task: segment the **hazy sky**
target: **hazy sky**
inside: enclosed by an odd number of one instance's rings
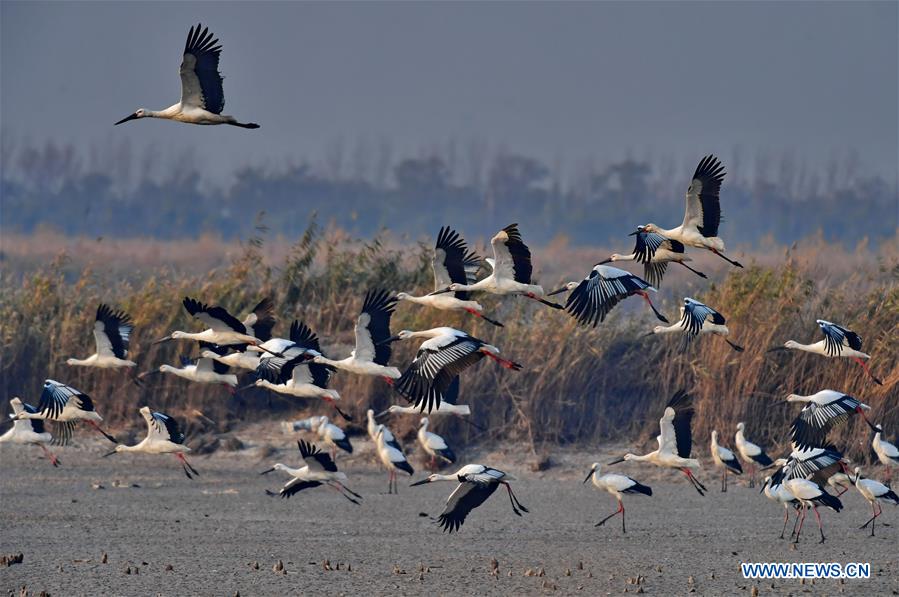
[[[814,166],[856,149],[864,171],[897,178],[897,76],[897,2],[433,3],[370,2],[364,3],[56,3],[0,2],[2,25],[2,126],[18,138],[72,140],[85,147],[126,138],[138,149],[154,144],[170,154],[195,150],[214,180],[223,180],[238,164],[320,158],[338,141],[390,139],[396,155],[412,154],[454,138],[462,142],[477,139],[551,160],[608,159],[650,151],[690,161],[707,152],[788,152]],[[263,125],[257,132],[228,127],[196,127],[149,120],[111,126],[139,106],[159,110],[179,100],[178,68],[188,27],[199,21],[208,24],[224,45],[222,60],[228,114]]]

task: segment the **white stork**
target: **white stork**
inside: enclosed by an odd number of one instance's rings
[[[336,451],[338,448],[350,454],[353,454],[353,447],[345,431],[336,425],[332,424],[327,416],[319,416],[317,423],[314,423],[312,431],[316,432],[319,436],[331,449],[331,457],[336,460]]]
[[[692,446],[691,423],[694,412],[691,396],[684,391],[677,391],[666,406],[664,413],[659,422],[660,430],[657,440],[659,447],[656,451],[643,455],[636,455],[629,453],[609,463],[610,466],[625,461],[648,462],[660,467],[677,469],[683,472],[700,495],[704,495],[707,489],[694,475],[693,469],[700,469],[701,465],[698,460],[690,457]]]
[[[443,460],[449,464],[453,464],[456,460],[456,456],[443,437],[428,430],[429,421],[428,417],[422,417],[417,435],[418,441],[423,450],[427,453],[430,458],[430,466],[432,470],[436,468],[437,458]]]
[[[881,464],[885,466],[887,470],[888,479],[892,479],[892,470],[899,465],[899,450],[897,446],[887,441],[882,438],[883,429],[880,425],[876,425],[874,437],[872,441],[872,448]]]
[[[312,444],[303,440],[297,440],[297,446],[305,465],[297,470],[280,463],[275,463],[271,468],[259,473],[263,475],[276,471],[282,471],[293,477],[276,493],[266,490],[267,495],[288,498],[303,490],[324,485],[332,488],[354,504],[359,505],[362,496],[346,487],[344,483],[347,479],[346,474],[338,470],[336,465],[332,458]]]
[[[682,333],[681,351],[685,351],[695,338],[703,334],[712,334],[722,336],[729,346],[737,352],[743,352],[744,349],[727,338],[729,331],[726,325],[726,319],[719,312],[696,300],[689,297],[684,297],[684,305],[681,309],[681,317],[680,321],[669,326],[656,326],[644,336],[659,334]]]
[[[858,491],[872,507],[872,516],[866,523],[858,528],[865,529],[870,523],[871,527],[871,535],[873,538],[876,520],[882,513],[881,500],[891,502],[896,505],[899,505],[899,497],[890,487],[872,479],[865,478],[861,478],[861,470],[859,466],[854,468],[855,477],[851,481]]]
[[[202,351],[200,356],[212,359],[233,368],[254,371],[259,365],[260,354],[270,354],[281,355],[280,350],[290,343],[286,339],[272,338],[272,330],[276,322],[274,315],[274,307],[270,298],[264,298],[245,319],[243,323],[247,329],[248,334],[256,338],[262,344],[256,345],[231,345],[224,347],[232,351],[222,350],[216,345]]]
[[[391,343],[386,341],[391,337],[390,328],[390,321],[395,308],[397,299],[385,290],[371,290],[366,293],[362,309],[355,326],[355,348],[347,358],[340,360],[332,360],[320,355],[310,355],[313,362],[362,375],[374,375],[383,377],[390,383],[401,376],[399,369],[388,365],[392,351]]]
[[[145,372],[139,375],[136,379],[141,380],[148,376],[160,373],[173,375],[192,382],[208,384],[223,384],[233,395],[238,382],[236,374],[230,373],[230,368],[225,364],[207,357],[201,357],[194,360],[182,355],[181,360],[181,367],[177,367],[166,364],[161,365],[158,369]],[[201,342],[200,346],[205,348],[204,352],[216,350],[222,353],[228,349],[224,347]]]
[[[866,362],[871,356],[861,351],[862,345],[862,338],[854,332],[842,326],[823,320],[816,320],[825,337],[826,338],[815,343],[806,345],[789,339],[783,346],[776,347],[768,350],[769,353],[786,350],[798,350],[824,356],[828,358],[838,358],[842,357],[849,358],[855,361],[876,384],[883,385],[882,381],[872,374]]]
[[[798,402],[806,403],[799,415],[792,423],[790,428],[791,438],[794,445],[799,448],[813,448],[823,446],[831,429],[847,420],[855,414],[860,414],[870,428],[876,432],[876,427],[869,421],[864,411],[871,409],[868,405],[845,393],[827,389],[808,396],[793,394],[788,395],[786,403]]]
[[[782,482],[783,487],[798,501],[804,506],[799,522],[799,526],[796,532],[794,542],[798,543],[805,517],[809,508],[813,509],[818,525],[821,538],[820,543],[824,543],[825,539],[822,523],[817,509],[819,505],[826,506],[839,513],[842,508],[842,504],[840,500],[826,492],[819,484],[813,481],[801,478],[792,478]]]
[[[131,120],[149,117],[165,119],[192,124],[207,125],[225,124],[250,129],[256,129],[260,126],[255,123],[240,123],[232,116],[220,114],[224,107],[223,78],[219,71],[219,60],[222,47],[211,32],[200,24],[191,28],[186,41],[179,73],[181,81],[181,101],[161,111],[148,110],[141,108],[114,124],[118,125]]]
[[[177,339],[184,339],[200,341],[221,346],[240,345],[255,345],[260,343],[259,339],[253,335],[253,326],[258,321],[271,317],[272,304],[268,299],[262,300],[242,322],[221,306],[210,306],[189,297],[185,297],[182,302],[184,309],[193,317],[200,321],[209,328],[199,333],[176,331],[167,336],[155,341],[154,344]]]
[[[733,451],[719,444],[717,430],[711,431],[711,440],[710,447],[712,459],[715,465],[723,470],[721,486],[721,491],[726,493],[728,484],[727,479],[728,471],[737,476],[743,473],[742,468]]]
[[[755,482],[756,465],[765,468],[774,464],[763,448],[758,445],[747,440],[745,436],[745,422],[738,422],[735,437],[735,446],[739,455],[742,459],[749,467],[750,478],[749,479],[749,486],[754,488]]]
[[[70,386],[48,378],[44,383],[42,393],[35,413],[24,410],[14,416],[14,420],[48,420],[55,423],[55,442],[61,445],[67,444],[70,439],[75,423],[80,420],[84,421],[113,443],[118,443],[115,438],[99,427],[99,423],[103,421],[102,417],[95,411],[92,399],[86,394]]]
[[[17,419],[18,414],[22,412],[33,413],[39,412],[33,406],[22,402],[20,398],[14,397],[9,401],[14,413],[9,416],[13,421],[13,427],[0,436],[0,443],[32,444],[40,447],[52,465],[56,468],[62,462],[45,446],[53,440],[51,433],[45,431],[44,421],[40,419]]]
[[[442,289],[434,291],[434,295],[450,292],[484,292],[500,295],[520,295],[557,309],[562,309],[562,306],[542,298],[545,294],[542,286],[532,284],[532,266],[530,249],[524,244],[517,224],[511,224],[497,233],[491,240],[494,257],[485,260],[493,270],[490,275],[473,284],[460,283],[454,282]]]
[[[638,277],[624,270],[606,265],[596,264],[586,278],[579,282],[573,281],[549,293],[548,297],[568,290],[572,291],[567,298],[565,310],[581,324],[595,326],[604,320],[607,314],[621,301],[628,297],[636,295],[641,297],[645,300],[659,320],[669,324],[668,319],[657,310],[650,299],[647,291],[657,291],[650,284]]]
[[[199,474],[186,459],[184,455],[192,450],[184,444],[185,436],[178,423],[173,417],[164,413],[153,411],[147,406],[142,406],[139,411],[147,423],[147,435],[141,442],[132,446],[117,444],[114,450],[104,456],[110,456],[117,453],[136,452],[151,454],[172,454],[179,460],[186,476],[190,479]]]
[[[367,432],[372,442],[377,445],[379,429],[383,435],[385,444],[401,451],[401,447],[394,435],[386,426],[377,423],[377,417],[375,414],[373,409],[367,409]]]
[[[794,522],[794,530],[791,534],[791,539],[795,531],[795,527],[798,522],[799,518],[798,510],[799,506],[798,500],[784,487],[782,483],[772,483],[772,476],[768,476],[764,479],[761,491],[771,500],[784,506],[784,520],[780,539],[784,539],[785,528],[789,520],[791,506],[797,509],[797,513],[796,522]]]
[[[515,479],[510,475],[497,469],[478,464],[467,464],[454,473],[448,475],[432,474],[425,479],[413,483],[409,486],[416,486],[428,483],[444,481],[453,481],[459,483],[447,499],[446,506],[437,521],[444,531],[450,533],[458,531],[471,511],[485,502],[496,490],[500,485],[504,485],[508,492],[513,512],[520,517],[522,512],[529,513],[528,509],[522,505],[512,491],[509,481]]]
[[[458,330],[446,326],[422,331],[403,330],[385,342],[421,337],[428,338],[420,347],[413,362],[394,385],[394,389],[406,398],[423,412],[429,412],[440,405],[453,381],[460,373],[486,356],[494,360],[505,368],[518,371],[523,367],[519,364],[500,357],[498,348]]]
[[[382,424],[377,427],[375,438],[376,448],[376,452],[382,464],[388,473],[388,494],[394,493],[398,493],[396,483],[397,470],[402,470],[411,476],[414,472],[413,468],[406,458],[398,444],[394,441],[389,441],[387,434],[389,430]],[[393,437],[391,433],[389,437]]]
[[[609,473],[600,476],[601,468],[601,463],[595,462],[583,483],[592,479],[593,485],[599,490],[608,492],[616,498],[618,506],[617,510],[594,525],[599,527],[619,513],[622,517],[622,532],[626,534],[625,519],[625,510],[622,499],[622,494],[640,494],[652,496],[652,489],[625,475]]]
[[[84,359],[70,358],[65,362],[71,366],[80,366],[102,368],[136,367],[136,363],[127,359],[130,336],[133,329],[133,324],[129,315],[122,311],[115,311],[107,305],[101,303],[97,309],[93,332],[96,346],[96,353]]]
[[[441,291],[453,283],[472,284],[476,281],[476,276],[481,260],[474,251],[469,251],[467,245],[460,234],[447,226],[440,229],[431,261],[434,278],[434,292]],[[458,291],[449,293],[431,294],[423,296],[416,296],[403,292],[397,294],[397,299],[448,311],[461,310],[481,318],[496,326],[503,327],[503,324],[484,315],[481,304],[471,299],[468,291]]]
[[[659,288],[669,263],[678,263],[684,267],[702,278],[707,279],[707,275],[685,264],[693,259],[686,255],[684,245],[679,241],[667,238],[659,234],[645,231],[644,226],[639,226],[635,232],[629,234],[636,237],[635,247],[632,253],[625,255],[614,253],[607,259],[601,262],[600,265],[621,261],[636,261],[644,265],[644,278],[651,286]]]
[[[725,175],[724,167],[714,155],[708,155],[701,160],[695,171],[690,185],[686,193],[686,205],[683,223],[674,229],[664,229],[652,223],[647,224],[642,227],[644,231],[657,234],[678,241],[687,246],[708,250],[735,266],[743,268],[742,264],[727,257],[724,253],[725,249],[723,240],[717,236],[721,218],[720,197],[719,199],[720,188]]]

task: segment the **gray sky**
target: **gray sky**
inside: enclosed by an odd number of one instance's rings
[[[863,172],[897,178],[897,75],[897,2],[711,3],[707,2],[483,3],[50,3],[0,2],[2,30],[2,126],[17,138],[71,140],[84,148],[128,138],[136,149],[154,145],[171,154],[194,151],[214,181],[223,181],[237,165],[270,161],[277,165],[305,158],[318,161],[337,140],[390,139],[395,156],[413,154],[453,138],[463,143],[473,139],[567,164],[591,157],[604,160],[648,153],[670,155],[690,163],[706,152],[789,153],[815,167],[857,150]],[[263,125],[257,132],[224,127],[195,127],[155,121],[139,121],[115,128],[111,124],[139,106],[159,110],[179,100],[178,66],[188,27],[201,20],[224,44],[221,66],[225,77],[226,113]]]

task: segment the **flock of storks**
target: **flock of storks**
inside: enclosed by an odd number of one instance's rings
[[[390,319],[399,301],[407,301],[445,311],[462,311],[502,328],[471,295],[475,293],[522,296],[554,309],[564,310],[581,325],[597,326],[619,302],[634,295],[644,299],[656,317],[669,326],[657,326],[647,335],[677,333],[682,337],[682,350],[703,334],[721,335],[735,352],[744,349],[729,339],[725,315],[695,299],[685,296],[679,321],[673,324],[653,305],[649,294],[659,286],[669,263],[677,263],[705,279],[706,275],[689,266],[688,248],[708,251],[738,267],[743,266],[726,255],[718,230],[721,220],[719,193],[726,172],[718,159],[711,154],[700,160],[687,191],[683,224],[669,230],[650,223],[635,229],[635,247],[629,255],[615,254],[594,266],[585,278],[548,293],[532,281],[531,254],[516,223],[502,229],[491,240],[493,257],[484,260],[491,273],[478,280],[482,261],[450,226],[439,230],[433,254],[434,291],[423,295],[369,290],[355,324],[355,349],[344,360],[327,359],[316,334],[303,322],[293,321],[287,338],[273,337],[274,305],[266,298],[241,320],[222,308],[186,296],[182,307],[206,328],[200,332],[175,331],[159,341],[198,341],[201,356],[132,377],[139,384],[152,373],[175,375],[197,383],[222,384],[238,392],[238,372],[252,372],[252,385],[297,398],[320,398],[346,420],[351,417],[339,408],[340,394],[327,386],[335,371],[381,377],[408,401],[408,406],[395,405],[383,413],[368,412],[368,431],[379,459],[390,475],[388,492],[395,492],[397,472],[414,473],[396,437],[378,418],[393,411],[468,416],[470,408],[456,403],[459,376],[485,357],[507,370],[520,370],[523,366],[502,356],[498,347],[450,326],[391,334]],[[867,418],[868,406],[852,396],[830,389],[808,396],[789,395],[786,401],[805,403],[791,426],[792,452],[776,462],[745,437],[743,423],[738,423],[735,443],[740,459],[711,433],[712,462],[723,470],[721,491],[727,491],[727,473],[742,474],[741,459],[753,469],[770,469],[761,491],[785,507],[783,538],[791,506],[798,512],[792,536],[798,542],[806,512],[813,510],[824,542],[818,505],[840,511],[842,503],[824,487],[856,488],[872,506],[871,535],[880,514],[879,501],[899,501],[889,486],[862,476],[827,439],[830,430],[855,415],[861,416],[875,433],[871,446],[888,470],[899,465],[898,448],[882,439],[882,429]],[[0,441],[39,445],[55,467],[60,461],[47,447],[49,442],[67,443],[77,422],[82,420],[117,445],[107,456],[126,451],[175,455],[189,479],[199,474],[184,456],[191,451],[175,418],[144,406],[139,410],[147,425],[147,436],[135,446],[122,445],[99,425],[102,421],[87,393],[48,378],[36,408],[15,397],[11,399],[13,426]],[[223,124],[252,129],[260,127],[221,114],[225,100],[218,64],[222,45],[200,24],[189,32],[180,67],[181,101],[161,112],[140,109],[115,124],[148,117],[205,125]],[[294,469],[278,462],[266,472],[283,471],[291,478],[276,494],[286,498],[311,487],[329,486],[357,505],[363,497],[346,487],[347,476],[335,466],[336,449],[353,451],[347,434],[324,415],[288,424],[289,430],[311,432],[332,449],[331,455],[304,439],[297,442],[303,466]],[[707,490],[695,475],[701,464],[691,455],[693,406],[689,393],[679,390],[668,403],[661,418],[657,450],[645,455],[627,454],[614,462],[641,461],[682,471],[700,495]],[[479,464],[467,464],[450,475],[434,474],[411,485],[442,481],[458,483],[438,520],[444,531],[457,531],[470,511],[484,502],[502,484],[506,489],[515,515],[528,511],[512,492],[509,473]],[[133,324],[128,314],[100,304],[93,329],[97,352],[84,360],[68,359],[68,365],[105,369],[137,367],[127,356]],[[774,350],[797,349],[829,357],[854,359],[876,383],[881,383],[868,368],[860,336],[843,326],[819,319],[824,340],[808,345],[790,341]],[[617,498],[618,509],[596,525],[600,525],[620,513],[625,532],[623,494],[653,495],[651,488],[623,474],[602,473],[602,464],[594,463],[586,480]],[[429,419],[422,418],[417,439],[432,462],[454,463],[457,457],[444,439],[428,429]],[[424,338],[413,361],[403,371],[391,365],[392,342]],[[631,260],[643,265],[643,278],[607,264]],[[568,291],[564,306],[548,298]],[[53,436],[44,429],[44,421],[55,423]]]

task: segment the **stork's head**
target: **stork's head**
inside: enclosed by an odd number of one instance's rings
[[[409,300],[411,295],[407,293],[403,292],[400,292],[396,294],[396,298],[399,300]]]
[[[180,339],[185,337],[185,332],[181,331],[175,331],[171,333],[170,338],[173,339]]]
[[[441,480],[439,475],[435,474],[430,474],[427,478],[410,484],[410,487],[412,487],[436,481]]]
[[[411,330],[401,330],[396,334],[378,343],[379,344],[385,344],[394,342],[398,340],[406,340],[412,338],[414,335]]]
[[[624,256],[620,254],[616,253],[613,253],[606,259],[598,263],[601,264],[605,264],[618,261],[623,260]]]
[[[593,475],[599,473],[601,469],[601,464],[598,462],[593,462],[590,470],[583,483],[585,483],[590,480]]]
[[[658,232],[659,230],[658,226],[653,223],[648,223],[638,227],[636,233],[643,232],[651,233],[654,232]]]
[[[786,349],[797,349],[799,345],[799,343],[795,341],[791,340],[789,340],[785,342],[784,347]]]
[[[736,427],[738,431],[743,432],[745,427],[744,422],[738,422]]]
[[[569,291],[573,290],[578,286],[579,282],[573,281],[567,283],[563,286],[549,293],[545,296],[552,296],[560,293],[565,291]]]
[[[712,430],[711,435],[711,440],[713,443],[717,443],[718,435],[718,434],[717,430]]]
[[[138,108],[135,112],[128,116],[115,123],[117,125],[124,123],[128,121],[142,118],[148,115],[144,108]]]
[[[420,427],[424,428],[425,426],[426,428],[429,423],[429,421],[428,417],[422,417],[420,421]]]
[[[803,401],[804,397],[796,394],[789,394],[786,399],[786,402],[799,402]]]
[[[276,463],[270,468],[266,470],[261,472],[260,475],[265,475],[272,472],[276,471],[284,471],[288,468],[284,464],[280,463]]]

